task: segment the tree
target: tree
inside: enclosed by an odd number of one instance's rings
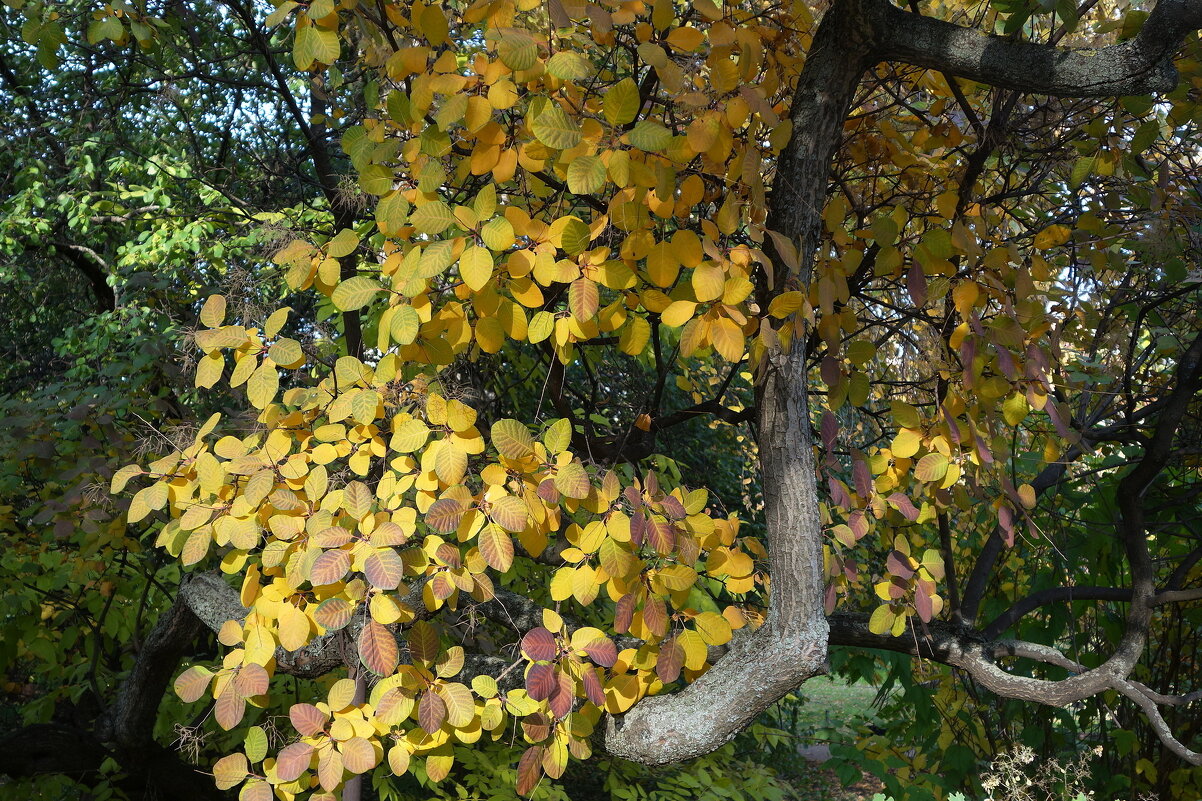
[[[1121,6],[998,4],[995,10],[837,0],[828,7],[605,2],[341,3],[280,4],[261,28],[250,6],[222,5],[215,19],[240,31],[232,45],[304,143],[318,204],[274,255],[291,304],[269,311],[212,294],[198,310],[196,387],[223,387],[219,410],[154,459],[117,470],[112,492],[138,481],[123,520],[193,569],[141,649],[98,734],[147,731],[167,676],[206,626],[226,650],[174,680],[184,702],[212,699],[216,725],[234,731],[254,708],[288,707],[290,733],[269,745],[265,722],[214,766],[218,787],[253,797],[358,797],[364,773],[446,777],[461,745],[521,729],[516,789],[525,794],[595,750],[651,765],[713,752],[796,685],[825,670],[829,644],[904,653],[952,666],[992,696],[1060,707],[1113,693],[1135,706],[1174,758],[1200,766],[1202,757],[1164,714],[1197,698],[1184,677],[1154,688],[1141,680],[1166,657],[1147,654],[1154,635],[1189,660],[1165,619],[1197,627],[1198,567],[1196,434],[1202,376],[1197,227],[1195,60],[1172,61],[1202,21],[1196,0],[1161,0],[1148,15]],[[757,490],[720,498],[666,456],[677,432],[700,422],[744,427],[760,472]],[[116,6],[94,15],[89,40],[166,42],[169,24]],[[1093,481],[1095,519],[1065,525],[1075,486]],[[347,675],[286,705],[281,677],[341,676]],[[53,55],[63,34],[34,8],[29,39]],[[328,143],[335,127],[355,182],[346,182]],[[1099,625],[1058,631],[1065,608]],[[284,29],[291,30],[292,70],[275,58]],[[1094,550],[1092,570],[1065,564],[1078,547]],[[312,108],[302,113],[294,93],[304,85]]]

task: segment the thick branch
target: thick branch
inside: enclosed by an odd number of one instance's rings
[[[1100,49],[1073,49],[1013,40],[904,11],[883,0],[865,0],[864,8],[878,37],[881,61],[899,61],[996,86],[1031,93],[1070,97],[1106,97],[1163,93],[1174,89],[1179,78],[1170,60],[1188,33],[1202,26],[1202,0],[1160,0],[1135,39]]]

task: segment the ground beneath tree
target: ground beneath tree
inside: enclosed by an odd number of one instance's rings
[[[796,751],[801,758],[790,780],[798,793],[797,797],[806,801],[868,801],[884,787],[876,777],[864,775],[861,780],[845,788],[833,769],[824,765],[831,759],[831,744],[854,744],[854,731],[843,723],[861,716],[872,718],[876,712],[872,705],[877,689],[861,683],[850,685],[825,676],[807,681],[798,692],[807,701],[799,708],[792,727],[801,737]]]

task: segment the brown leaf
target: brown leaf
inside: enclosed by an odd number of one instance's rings
[[[518,763],[516,789],[519,795],[530,795],[537,786],[542,773],[541,763],[544,749],[542,746],[532,746],[524,752]]]
[[[435,691],[427,690],[421,697],[418,706],[418,722],[422,729],[430,734],[437,732],[446,718],[447,711],[445,702]]]

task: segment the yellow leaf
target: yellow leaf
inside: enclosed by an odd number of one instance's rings
[[[713,262],[707,262],[695,267],[691,277],[691,281],[695,296],[699,302],[708,302],[721,298],[724,293],[726,276],[721,266]]]
[[[914,456],[917,452],[921,444],[921,437],[919,433],[911,429],[903,429],[898,432],[893,440],[890,448],[894,457],[899,458],[908,458]]]
[[[691,319],[695,313],[697,304],[691,301],[681,300],[674,302],[666,309],[661,314],[661,322],[666,326],[673,328],[679,327],[683,325]]]
[[[207,299],[202,308],[199,317],[200,322],[204,325],[210,328],[217,328],[221,326],[224,321],[227,306],[225,297],[221,295],[212,295]]]
[[[667,288],[674,283],[679,273],[680,265],[673,246],[670,242],[665,241],[654,244],[646,260],[648,275],[656,286]]]
[[[710,328],[710,338],[717,352],[730,362],[737,362],[741,360],[744,352],[745,341],[742,331],[736,323],[728,318],[721,318],[713,323]]]
[[[868,625],[869,630],[874,634],[883,634],[891,629],[894,623],[895,616],[891,608],[887,605],[882,605],[875,609],[870,617]]]

